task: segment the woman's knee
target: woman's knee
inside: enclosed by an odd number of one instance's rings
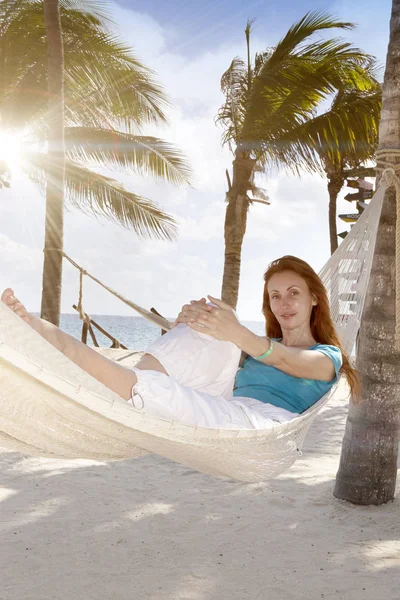
[[[159,372],[168,375],[167,371],[165,369],[159,361],[155,357],[150,354],[145,354],[135,366],[137,368],[143,370],[149,370]]]

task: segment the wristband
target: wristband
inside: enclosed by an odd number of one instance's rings
[[[273,342],[271,338],[267,338],[269,341],[270,342],[270,346],[268,350],[263,354],[262,355],[253,357],[254,359],[259,361],[267,358],[272,352],[274,347]]]

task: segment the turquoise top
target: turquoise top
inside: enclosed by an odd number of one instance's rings
[[[337,380],[342,363],[342,356],[339,348],[331,345],[316,344],[307,349],[318,351],[326,355],[332,360],[335,370],[335,377],[330,382],[296,377],[285,373],[274,367],[249,357],[236,375],[235,384],[233,395],[237,396],[253,398],[265,403],[269,403],[295,413],[302,413],[328,392]]]

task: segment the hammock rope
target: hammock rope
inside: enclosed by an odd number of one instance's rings
[[[120,294],[91,274],[65,253],[62,249],[54,247],[47,247],[42,252],[57,251],[78,270],[80,274],[79,287],[79,298],[77,307],[81,320],[85,321],[89,323],[90,319],[83,309],[83,276],[87,276],[110,293],[134,310],[143,317],[148,320],[159,326],[164,330],[167,331],[171,329],[172,325],[170,321],[160,315],[143,308]]]

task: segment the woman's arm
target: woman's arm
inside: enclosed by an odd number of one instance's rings
[[[182,307],[183,315],[180,322],[186,322],[188,326],[197,331],[209,334],[218,339],[232,342],[247,354],[254,357],[263,355],[270,347],[269,339],[255,334],[241,324],[230,306],[218,299],[208,296],[211,301],[218,308],[200,306],[198,302],[193,306]],[[332,360],[324,354],[318,351],[287,347],[274,341],[274,348],[272,352],[263,362],[295,377],[331,381],[336,374]]]
[[[15,297],[12,289],[9,288],[3,292],[1,299],[9,308],[24,320],[45,339],[76,364],[120,396],[126,400],[130,399],[132,387],[137,381],[136,376],[130,369],[117,364],[63,331],[54,325],[29,313],[21,302]]]
[[[316,379],[323,381],[331,381],[335,375],[335,369],[332,360],[327,356],[321,352],[298,348],[287,347],[278,342],[274,341],[272,353],[265,359],[260,362],[270,365],[290,375],[301,378]],[[258,336],[245,327],[240,325],[232,341],[243,351],[248,353],[251,356],[260,356],[269,350],[271,342],[268,338]]]

